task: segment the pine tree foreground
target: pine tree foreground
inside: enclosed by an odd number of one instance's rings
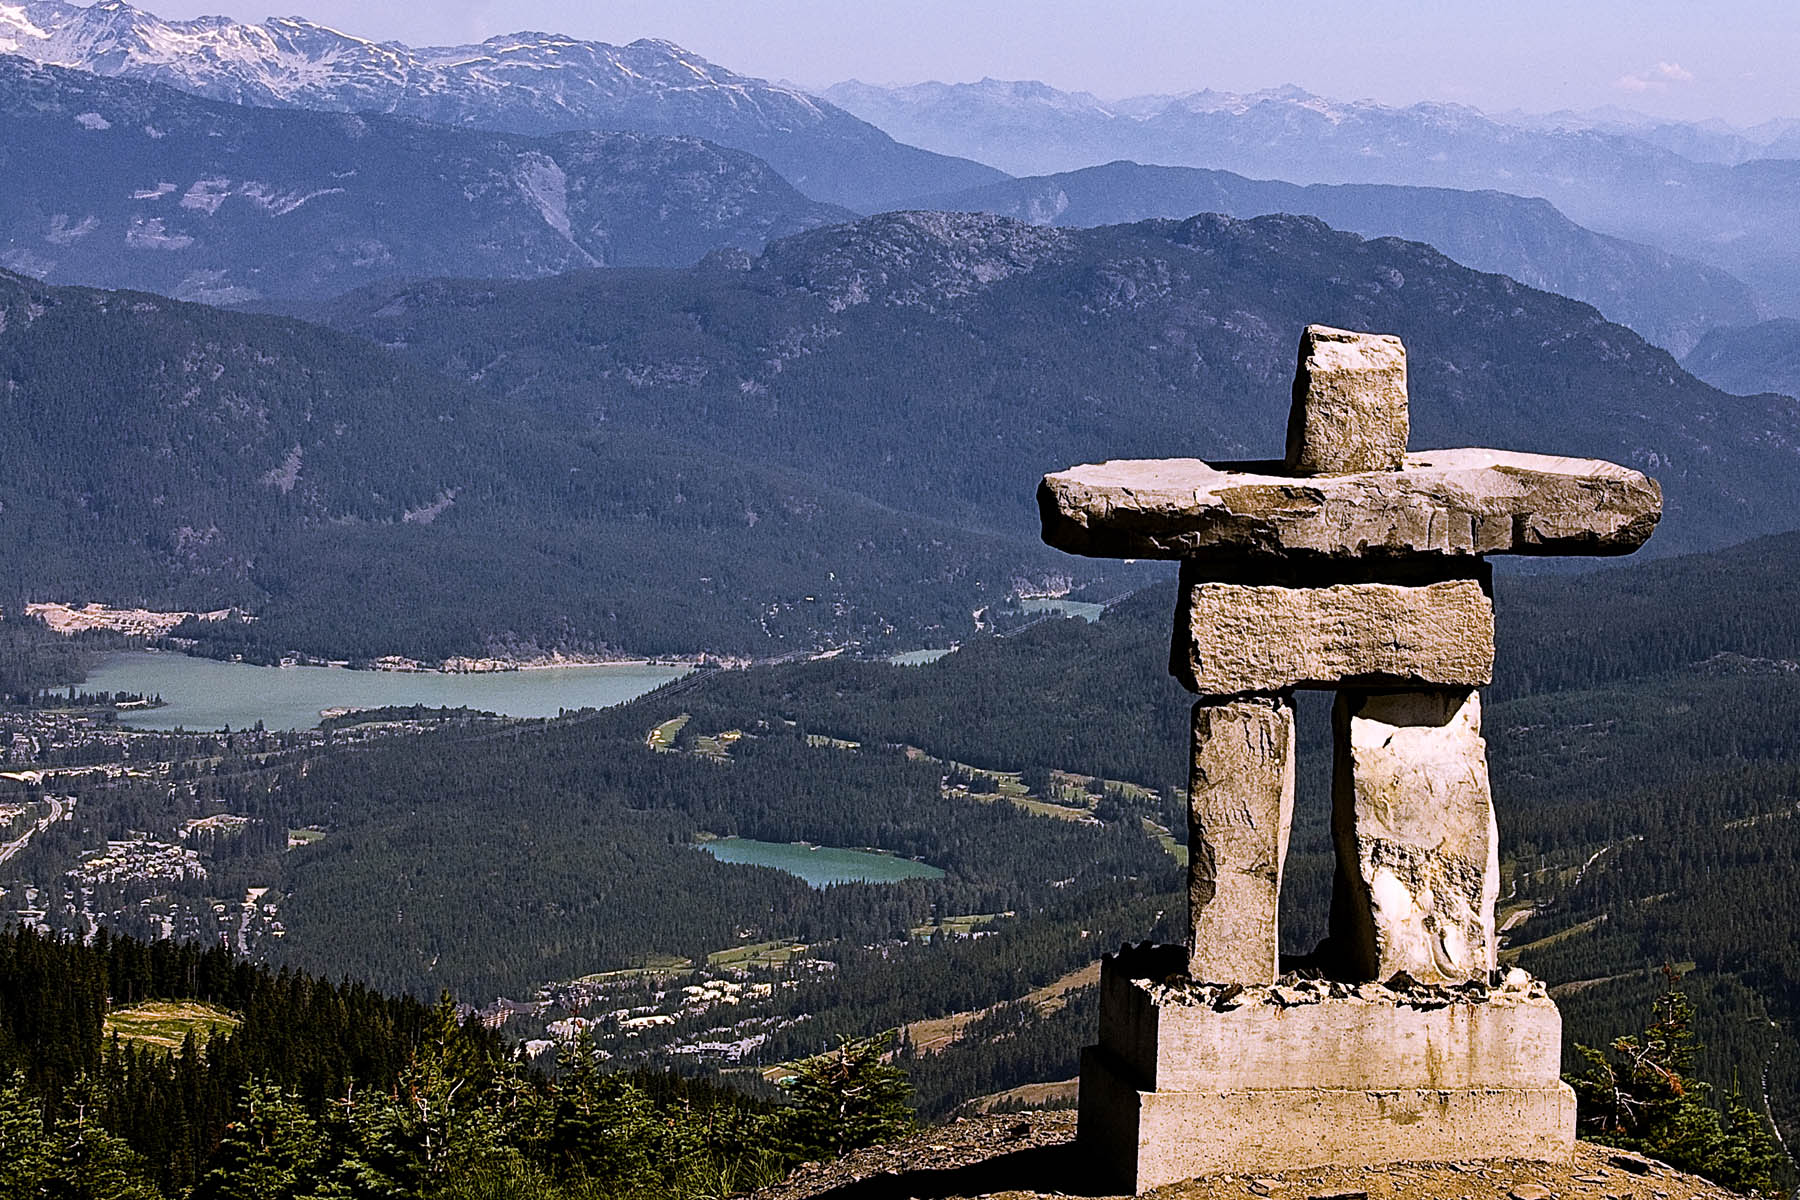
[[[1693,1013],[1676,971],[1665,966],[1666,989],[1654,1004],[1653,1020],[1642,1032],[1618,1037],[1606,1051],[1579,1045],[1577,1049],[1586,1069],[1567,1078],[1578,1097],[1580,1134],[1590,1140],[1648,1155],[1741,1192],[1775,1198],[1785,1193],[1778,1183],[1788,1164],[1761,1115],[1752,1110],[1734,1086],[1722,1111],[1710,1102],[1711,1086],[1691,1077],[1699,1045],[1692,1030]]]

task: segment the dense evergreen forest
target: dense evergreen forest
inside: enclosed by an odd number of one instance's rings
[[[349,977],[428,1000],[446,986],[473,1003],[608,972],[647,972],[603,1002],[630,1013],[687,970],[737,951],[775,992],[729,1016],[693,1010],[613,1044],[621,1065],[663,1064],[726,1039],[748,1039],[750,1063],[787,1062],[854,1035],[960,1014],[971,1034],[914,1055],[920,1111],[942,1114],[975,1094],[1070,1075],[1093,1001],[1070,976],[1125,939],[1179,936],[1180,868],[1158,830],[1179,844],[1188,698],[1164,673],[1173,589],[1157,587],[1111,607],[1098,623],[1051,619],[1006,637],[978,639],[925,667],[839,659],[696,675],[623,707],[546,722],[441,721],[401,738],[296,751],[278,735],[237,734],[162,750],[184,762],[175,788],[127,777],[98,779],[83,795],[79,821],[44,831],[6,869],[46,884],[102,825],[175,839],[183,822],[212,811],[246,814],[246,832],[205,845],[210,876],[156,885],[198,903],[272,886],[285,932],[256,950],[295,969]],[[1733,1084],[1790,1130],[1800,1116],[1800,1057],[1794,1050],[1800,897],[1790,885],[1800,804],[1800,670],[1790,590],[1800,571],[1800,534],[1708,555],[1558,578],[1505,574],[1499,579],[1500,671],[1483,713],[1505,853],[1504,913],[1523,914],[1506,952],[1556,986],[1571,1044],[1605,1045],[1656,1000],[1665,963],[1683,967],[1701,1042],[1697,1071],[1726,1096]],[[708,834],[886,849],[943,868],[943,878],[816,889],[777,871],[718,863],[693,845]],[[1329,891],[1325,706],[1302,703],[1302,793],[1284,903],[1288,950],[1307,951],[1322,932]],[[1041,1011],[1015,1002],[1061,980],[1070,1001]],[[100,884],[121,913],[153,890]],[[750,955],[757,945],[795,947],[788,960]],[[24,662],[44,635],[17,629]],[[296,847],[284,835],[302,826],[321,834]]]
[[[994,535],[887,508],[794,471],[740,460],[703,445],[671,446],[627,425],[600,428],[532,415],[352,337],[284,318],[228,312],[143,294],[51,287],[0,271],[0,607],[47,599],[206,612],[238,606],[255,621],[195,622],[176,632],[210,652],[274,661],[293,649],[338,659],[567,650],[776,655],[847,642],[942,645],[973,630],[971,610],[1002,602],[1018,581],[1068,577],[1069,563],[1031,538]]]
[[[309,1195],[365,1200],[506,1195],[527,1199],[718,1196],[771,1180],[797,1162],[876,1141],[910,1124],[905,1076],[877,1058],[887,1039],[873,1039],[800,1064],[786,1105],[668,1074],[608,1072],[603,1051],[583,1038],[567,1045],[554,1081],[471,1018],[460,1022],[448,999],[433,1005],[294,972],[252,966],[218,948],[97,936],[89,945],[13,927],[0,932],[0,1196],[147,1200],[188,1195],[200,1200],[286,1200]],[[229,1009],[236,1024],[207,1038],[191,1030],[174,1050],[106,1033],[110,1007],[151,998]]]

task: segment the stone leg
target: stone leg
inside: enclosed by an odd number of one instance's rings
[[[1190,783],[1189,884],[1193,934],[1190,973],[1198,981],[1270,984],[1278,975],[1278,900],[1294,802],[1294,715],[1289,697],[1271,697],[1199,702],[1193,710],[1192,770]]]
[[[1335,754],[1333,828],[1338,863],[1330,945],[1337,970],[1351,980],[1385,980],[1403,970],[1421,982],[1453,983],[1484,976],[1495,964],[1494,912],[1499,883],[1497,836],[1480,725],[1479,695],[1474,689],[1435,689],[1397,692],[1339,692],[1334,711]]]

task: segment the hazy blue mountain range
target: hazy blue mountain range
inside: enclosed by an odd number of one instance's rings
[[[1793,215],[1800,188],[1800,161],[1762,157],[1733,165],[1690,159],[1651,140],[1613,128],[1528,127],[1489,117],[1470,107],[1434,102],[1395,108],[1370,101],[1337,102],[1290,87],[1246,94],[1205,91],[1179,96],[1149,96],[1110,105],[1031,82],[985,80],[976,84],[928,84],[887,90],[849,82],[826,90],[827,97],[906,141],[948,153],[971,154],[1015,174],[1047,174],[1124,159],[1159,165],[1204,167],[1303,183],[1384,183],[1501,191],[1545,198],[1580,225],[1713,263],[1737,275],[1782,312],[1800,313],[1800,244]]]
[[[1008,180],[921,202],[924,207],[997,213],[1040,224],[1091,226],[1214,211],[1241,218],[1283,212],[1316,216],[1337,228],[1369,236],[1398,236],[1430,244],[1465,265],[1510,276],[1524,283],[1591,303],[1609,317],[1679,355],[1689,349],[1708,328],[1752,322],[1760,312],[1750,290],[1727,272],[1650,247],[1595,233],[1569,221],[1548,202],[1497,192],[1362,184],[1301,186],[1199,168],[1159,167],[1117,162],[1061,174]]]
[[[1034,486],[1043,471],[1110,457],[1197,455],[1217,459],[1269,457],[1282,447],[1296,337],[1309,320],[1400,334],[1410,349],[1414,447],[1472,444],[1608,458],[1650,469],[1667,488],[1669,516],[1654,545],[1665,554],[1782,527],[1800,494],[1800,414],[1782,397],[1728,397],[1685,374],[1673,358],[1585,305],[1461,266],[1423,244],[1342,234],[1311,218],[1156,220],[1084,230],[1048,228],[983,214],[896,213],[774,241],[759,258],[721,256],[685,272],[582,272],[539,282],[381,285],[333,302],[318,316],[509,400],[606,428],[621,425],[798,469],[896,508],[1026,535],[1035,529]]]
[[[9,183],[0,193],[0,265],[54,282],[137,288],[210,303],[329,296],[379,279],[450,274],[523,278],[590,266],[686,265],[721,247],[759,248],[768,238],[851,217],[848,211],[808,200],[760,159],[693,138],[625,133],[579,133],[532,137],[450,129],[401,118],[284,111],[206,101],[163,86],[40,65],[17,56],[0,56],[0,159]]]
[[[970,186],[1000,177],[992,168],[899,144],[873,126],[798,90],[735,74],[665,41],[641,40],[622,47],[535,31],[498,36],[473,46],[411,48],[394,42],[377,44],[293,17],[251,26],[216,17],[169,22],[117,0],[82,7],[53,0],[29,0],[0,8],[0,51],[73,68],[158,82],[210,98],[251,105],[399,115],[450,125],[533,135],[596,130],[698,136],[761,156],[810,198],[869,211],[910,196]]]
[[[1019,587],[1098,577],[1102,564],[1076,564],[1028,538],[996,538],[895,511],[788,471],[616,426],[595,427],[534,418],[471,387],[419,369],[361,340],[296,321],[185,304],[143,293],[53,287],[0,271],[0,592],[11,600],[61,596],[164,608],[241,606],[259,618],[249,627],[208,629],[224,648],[268,656],[289,648],[350,659],[397,652],[432,658],[487,648],[607,647],[652,653],[779,654],[845,644],[942,642],[973,631],[972,613]]]
[[[1747,127],[1738,127],[1717,119],[1695,122],[1676,121],[1614,106],[1594,110],[1582,111],[1563,110],[1541,114],[1512,111],[1488,114],[1498,121],[1530,130],[1585,130],[1626,134],[1694,160],[1732,165],[1761,158],[1800,158],[1800,118],[1775,118]]]
[[[1779,392],[1791,397],[1800,396],[1800,320],[1777,319],[1741,327],[1714,329],[1683,358],[1683,365],[1689,372],[1725,390],[1742,393]]]

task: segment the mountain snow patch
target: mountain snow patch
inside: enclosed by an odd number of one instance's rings
[[[96,112],[85,112],[77,115],[74,119],[77,124],[90,131],[103,131],[111,128],[111,123],[100,114]]]
[[[78,221],[72,221],[68,214],[58,213],[52,216],[49,230],[45,236],[45,240],[53,245],[64,246],[72,244],[99,227],[100,222],[97,216],[89,215]]]
[[[127,245],[139,249],[181,250],[193,246],[194,238],[184,234],[167,232],[163,218],[142,219],[134,219],[126,234]]]
[[[180,204],[182,208],[205,212],[212,216],[231,193],[231,181],[218,176],[197,180],[182,197]]]

